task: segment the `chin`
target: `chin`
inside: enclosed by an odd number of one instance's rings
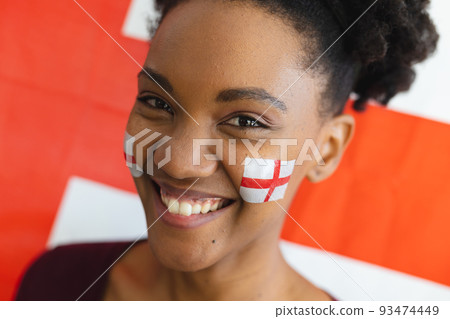
[[[196,245],[182,244],[175,247],[171,245],[161,245],[161,241],[154,241],[149,238],[151,249],[155,258],[159,261],[160,264],[167,268],[178,271],[187,272],[193,272],[205,269],[215,264],[219,258],[214,256],[217,250],[213,251],[210,249]]]

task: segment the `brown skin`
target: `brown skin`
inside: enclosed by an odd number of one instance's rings
[[[153,178],[181,189],[186,189],[199,177],[192,189],[221,196],[235,201],[228,211],[209,223],[193,229],[175,229],[158,220],[148,232],[149,240],[134,246],[112,269],[104,299],[163,300],[329,300],[329,296],[292,270],[283,259],[278,246],[279,236],[286,214],[278,204],[287,209],[304,177],[315,183],[333,174],[353,133],[354,123],[352,116],[345,115],[324,119],[317,112],[321,104],[322,78],[306,75],[280,99],[287,105],[287,111],[283,112],[268,103],[246,99],[229,102],[216,102],[216,96],[224,89],[252,87],[262,88],[277,98],[303,73],[301,62],[305,39],[281,19],[251,5],[192,0],[175,8],[167,15],[154,37],[144,65],[167,77],[174,89],[173,96],[200,125],[183,112],[172,99],[152,81],[144,76],[139,77],[139,96],[155,95],[165,101],[173,110],[172,114],[137,101],[130,115],[127,130],[132,136],[146,127],[172,137],[172,160],[161,169],[155,169]],[[288,160],[296,159],[305,139],[313,138],[326,163],[320,167],[315,161],[307,161],[301,166],[296,166],[284,198],[276,203],[250,204],[240,198],[239,191],[244,165],[228,165],[228,139],[237,139],[237,164],[250,154],[241,141],[242,137],[252,140],[282,138],[297,138],[298,146],[289,146]],[[200,166],[192,165],[192,142],[194,138],[224,139],[224,161],[202,161]],[[145,210],[148,226],[152,225],[156,218],[153,207],[155,193],[149,175],[134,179]],[[269,128],[241,128],[234,125],[237,116],[249,116],[256,119],[264,113],[260,121]],[[279,147],[266,142],[259,152],[263,158],[279,158]],[[164,158],[164,147],[155,151],[154,163]],[[204,153],[214,153],[214,149],[201,148]],[[147,100],[153,106],[155,100]]]

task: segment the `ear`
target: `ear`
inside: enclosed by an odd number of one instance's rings
[[[323,163],[318,163],[309,170],[306,175],[309,181],[316,183],[321,181],[331,176],[338,166],[346,148],[353,137],[355,126],[355,121],[352,115],[346,114],[342,114],[330,119],[321,129],[318,140],[319,150],[323,160]]]

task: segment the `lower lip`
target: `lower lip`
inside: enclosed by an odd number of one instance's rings
[[[205,214],[193,214],[189,216],[185,216],[177,214],[173,214],[169,212],[167,207],[165,206],[157,189],[152,182],[153,193],[154,191],[156,217],[162,220],[166,224],[172,227],[183,229],[189,229],[201,226],[207,223],[212,221],[217,218],[228,210],[234,203],[231,204],[219,210]]]

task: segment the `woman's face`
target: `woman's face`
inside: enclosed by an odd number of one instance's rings
[[[288,90],[308,66],[300,66],[303,54],[309,49],[298,33],[280,19],[253,6],[212,1],[189,1],[176,7],[165,18],[153,39],[144,67],[165,90],[143,73],[138,77],[138,98],[129,117],[127,132],[133,136],[147,128],[172,139],[154,152],[153,159],[144,156],[141,164],[146,167],[146,160],[153,160],[153,176],[146,174],[134,179],[144,207],[148,226],[153,224],[148,233],[150,246],[157,259],[169,268],[186,271],[200,270],[248,249],[267,249],[268,245],[275,245],[285,216],[283,209],[287,209],[301,181],[317,163],[308,160],[295,168],[283,199],[259,204],[245,202],[238,193],[244,170],[242,163],[246,157],[254,157],[242,139],[247,139],[254,145],[259,141],[266,140],[259,150],[259,156],[268,159],[296,160],[305,140],[312,139],[320,142],[324,126],[317,112],[320,105],[320,81],[307,74]],[[194,164],[193,139],[215,139],[223,141],[223,159],[216,161],[204,159],[203,154],[216,153],[216,146],[201,146],[201,165]],[[226,206],[214,212],[194,214],[188,217],[167,212],[157,221],[167,208],[167,202],[179,198],[178,205],[188,204],[195,210],[216,204]],[[280,138],[297,140],[297,146],[288,146],[287,158],[281,158],[280,147],[269,142]],[[171,149],[171,160],[159,170],[156,164],[165,157],[168,145]],[[235,139],[236,165],[228,148]],[[272,106],[269,95],[276,98],[282,95],[279,102]],[[255,93],[268,92],[265,97]]]

